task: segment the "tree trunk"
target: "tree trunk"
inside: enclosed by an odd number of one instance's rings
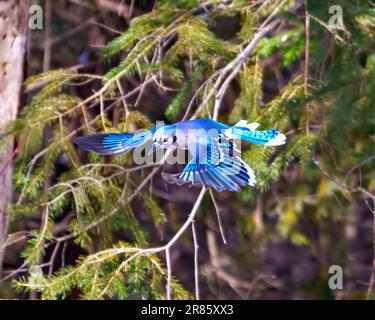
[[[13,120],[16,118],[19,104],[20,92],[23,79],[23,70],[28,20],[29,0],[9,0],[0,2],[0,110],[1,114],[0,119],[0,133]],[[12,181],[11,183],[14,144],[13,139],[7,139],[4,151],[0,155],[0,259],[0,276],[2,273],[2,267],[5,248],[3,246],[6,240],[9,222],[9,218],[6,212],[6,207],[12,200]]]

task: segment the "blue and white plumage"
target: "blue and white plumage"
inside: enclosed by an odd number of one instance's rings
[[[230,191],[240,191],[242,187],[247,185],[254,186],[256,182],[254,171],[240,157],[235,144],[232,139],[241,139],[266,146],[277,146],[285,143],[286,137],[277,129],[261,131],[256,130],[259,124],[255,123],[248,123],[244,120],[239,121],[235,126],[229,126],[210,119],[195,119],[170,125],[166,125],[147,131],[131,133],[109,134],[97,134],[78,137],[75,142],[83,149],[96,152],[102,155],[115,155],[125,153],[152,140],[152,151],[161,148],[175,148],[188,149],[192,155],[192,159],[186,166],[182,172],[177,174],[162,173],[163,177],[168,183],[185,184],[200,184],[207,188],[211,187],[220,192],[225,190]]]

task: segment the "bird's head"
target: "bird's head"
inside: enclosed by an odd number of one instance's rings
[[[152,152],[156,151],[159,148],[168,148],[176,144],[177,140],[176,130],[174,125],[166,125],[156,130],[153,136],[153,140],[152,149],[149,151]]]

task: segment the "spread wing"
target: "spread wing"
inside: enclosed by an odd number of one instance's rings
[[[142,145],[148,141],[151,140],[153,135],[151,131],[141,131],[143,132],[127,133],[99,134],[95,134],[78,137],[75,142],[78,146],[87,151],[93,151],[101,155],[116,155],[126,153],[133,149]]]
[[[189,162],[181,173],[177,174],[162,173],[163,177],[168,183],[185,184],[200,184],[207,188],[212,187],[219,192],[226,190],[229,191],[240,191],[242,186],[248,185],[253,186],[256,182],[254,172],[237,154],[238,152],[233,141],[221,134],[207,138],[206,142],[202,143],[197,143],[195,150],[190,150],[193,155],[193,159]]]

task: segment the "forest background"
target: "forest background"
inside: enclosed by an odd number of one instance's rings
[[[373,1],[270,0],[136,0],[49,0],[41,1],[11,0],[0,2],[0,234],[0,298],[93,299],[369,299],[375,298],[375,170],[375,56],[374,51],[375,9]],[[114,157],[101,157],[78,149],[73,140],[80,135],[97,132],[131,132],[140,128],[150,128],[158,119],[169,123],[206,116],[232,125],[241,119],[260,123],[262,128],[280,128],[287,136],[287,144],[281,147],[244,146],[242,157],[254,169],[258,182],[255,188],[245,188],[239,193],[201,191],[199,187],[165,185],[160,171],[179,172],[182,166],[135,166],[131,154]],[[333,270],[343,271],[342,288],[329,285]],[[40,11],[43,22],[40,29],[38,23]]]

